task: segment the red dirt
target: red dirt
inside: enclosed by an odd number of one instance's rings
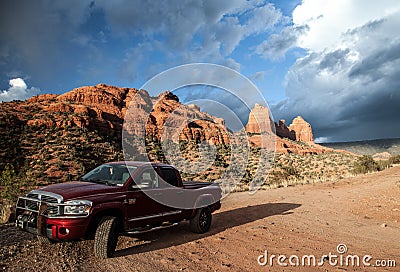
[[[262,191],[250,196],[247,192],[230,194],[223,202],[221,210],[214,214],[211,232],[201,235],[190,233],[188,222],[172,228],[133,237],[126,236],[120,237],[115,258],[104,260],[98,260],[93,257],[92,241],[57,244],[45,247],[38,244],[34,236],[23,232],[10,225],[0,226],[0,269],[12,271],[99,271],[289,271],[297,270],[302,271],[366,271],[398,271],[400,264],[400,166],[377,173],[364,175],[332,183],[306,185]],[[359,266],[330,266],[327,260],[323,266],[311,267],[279,266],[275,257],[273,266],[259,266],[256,258],[267,250],[269,254],[291,256],[315,255],[318,262],[322,255],[333,254],[339,255],[336,248],[338,244],[345,244],[349,250],[341,256],[357,255],[361,258],[367,254],[372,256],[371,265],[378,259],[395,260],[398,267],[384,268]]]

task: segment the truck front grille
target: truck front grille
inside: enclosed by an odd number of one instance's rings
[[[27,196],[27,197],[35,199],[39,199],[39,194],[33,193],[29,193]]]
[[[40,195],[40,198],[42,202],[53,203],[58,203],[58,199],[54,197],[46,195]]]
[[[17,204],[17,209],[19,209],[28,211],[38,213],[41,205],[44,204],[51,204],[46,206],[46,210],[45,208],[44,214],[57,214],[59,211],[59,207],[56,205],[50,205],[53,204],[62,203],[63,199],[60,195],[55,194],[37,190],[31,192],[25,197],[19,197]]]
[[[25,207],[26,207],[30,210],[34,211],[38,211],[39,209],[39,203],[38,201],[30,200],[25,200]]]

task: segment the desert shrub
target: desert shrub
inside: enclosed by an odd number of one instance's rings
[[[11,164],[7,164],[2,172],[0,176],[0,185],[2,188],[1,193],[1,197],[4,199],[12,200],[13,201],[17,198],[21,191],[17,181],[17,176],[14,170],[14,168]]]
[[[390,160],[380,160],[382,161],[378,161],[379,170],[383,170],[388,168],[392,166],[392,162],[391,164]]]
[[[298,169],[291,165],[286,166],[282,167],[283,172],[286,177],[286,179],[291,176],[296,178],[300,177],[299,169]]]
[[[355,162],[353,172],[356,174],[360,174],[378,171],[382,170],[381,169],[378,163],[369,155],[365,155],[361,157]]]
[[[392,164],[400,164],[400,155],[396,155],[389,158],[389,163]]]

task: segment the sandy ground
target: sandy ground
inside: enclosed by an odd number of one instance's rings
[[[364,175],[332,183],[305,185],[256,192],[253,196],[246,193],[234,193],[224,199],[222,209],[214,214],[211,232],[201,235],[191,233],[187,221],[174,227],[134,237],[124,236],[119,238],[116,257],[105,260],[94,259],[92,252],[93,241],[88,241],[57,244],[45,247],[38,244],[34,236],[23,232],[10,225],[0,226],[0,270],[11,271],[198,271],[375,271],[400,271],[400,166],[377,173]],[[315,255],[317,265],[308,266],[308,257],[304,257],[305,265],[301,263],[304,255]],[[276,256],[272,260],[272,267],[269,261],[272,255],[283,255],[281,261],[289,266],[280,266]],[[361,265],[354,265],[349,257],[358,255]],[[362,262],[364,255],[370,255],[372,259],[366,259],[371,266],[367,268]],[[347,248],[346,252],[339,254],[337,246],[343,243]],[[391,260],[396,262],[397,267],[377,267],[376,264],[392,265]],[[258,257],[267,251],[267,259]],[[258,264],[258,260],[266,262],[264,266]],[[299,266],[293,266],[299,258]],[[329,262],[329,253],[331,253],[331,266]]]

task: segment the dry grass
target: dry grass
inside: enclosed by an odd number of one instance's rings
[[[239,183],[237,179],[229,182],[225,181],[221,183],[224,192],[237,191],[247,191],[254,180],[259,184],[261,189],[268,189],[292,186],[299,184],[319,183],[323,182],[340,180],[347,177],[354,176],[353,171],[354,165],[358,157],[351,154],[332,152],[320,154],[308,154],[304,155],[294,154],[286,154],[278,153],[274,155],[266,153],[264,160],[260,160],[261,152],[260,148],[251,148],[247,156],[240,154],[245,165],[245,172]],[[182,154],[176,154],[177,157],[181,156],[188,162],[193,162],[197,165],[199,172],[192,166],[186,169],[181,167],[183,179],[198,181],[219,181],[223,178],[231,159],[231,155],[230,150],[225,147],[218,147],[212,150],[213,154],[202,151],[204,153],[199,155],[200,149],[192,144],[189,145],[185,144],[185,148],[180,150]],[[216,159],[208,168],[205,164],[209,162],[197,158],[210,156]]]

